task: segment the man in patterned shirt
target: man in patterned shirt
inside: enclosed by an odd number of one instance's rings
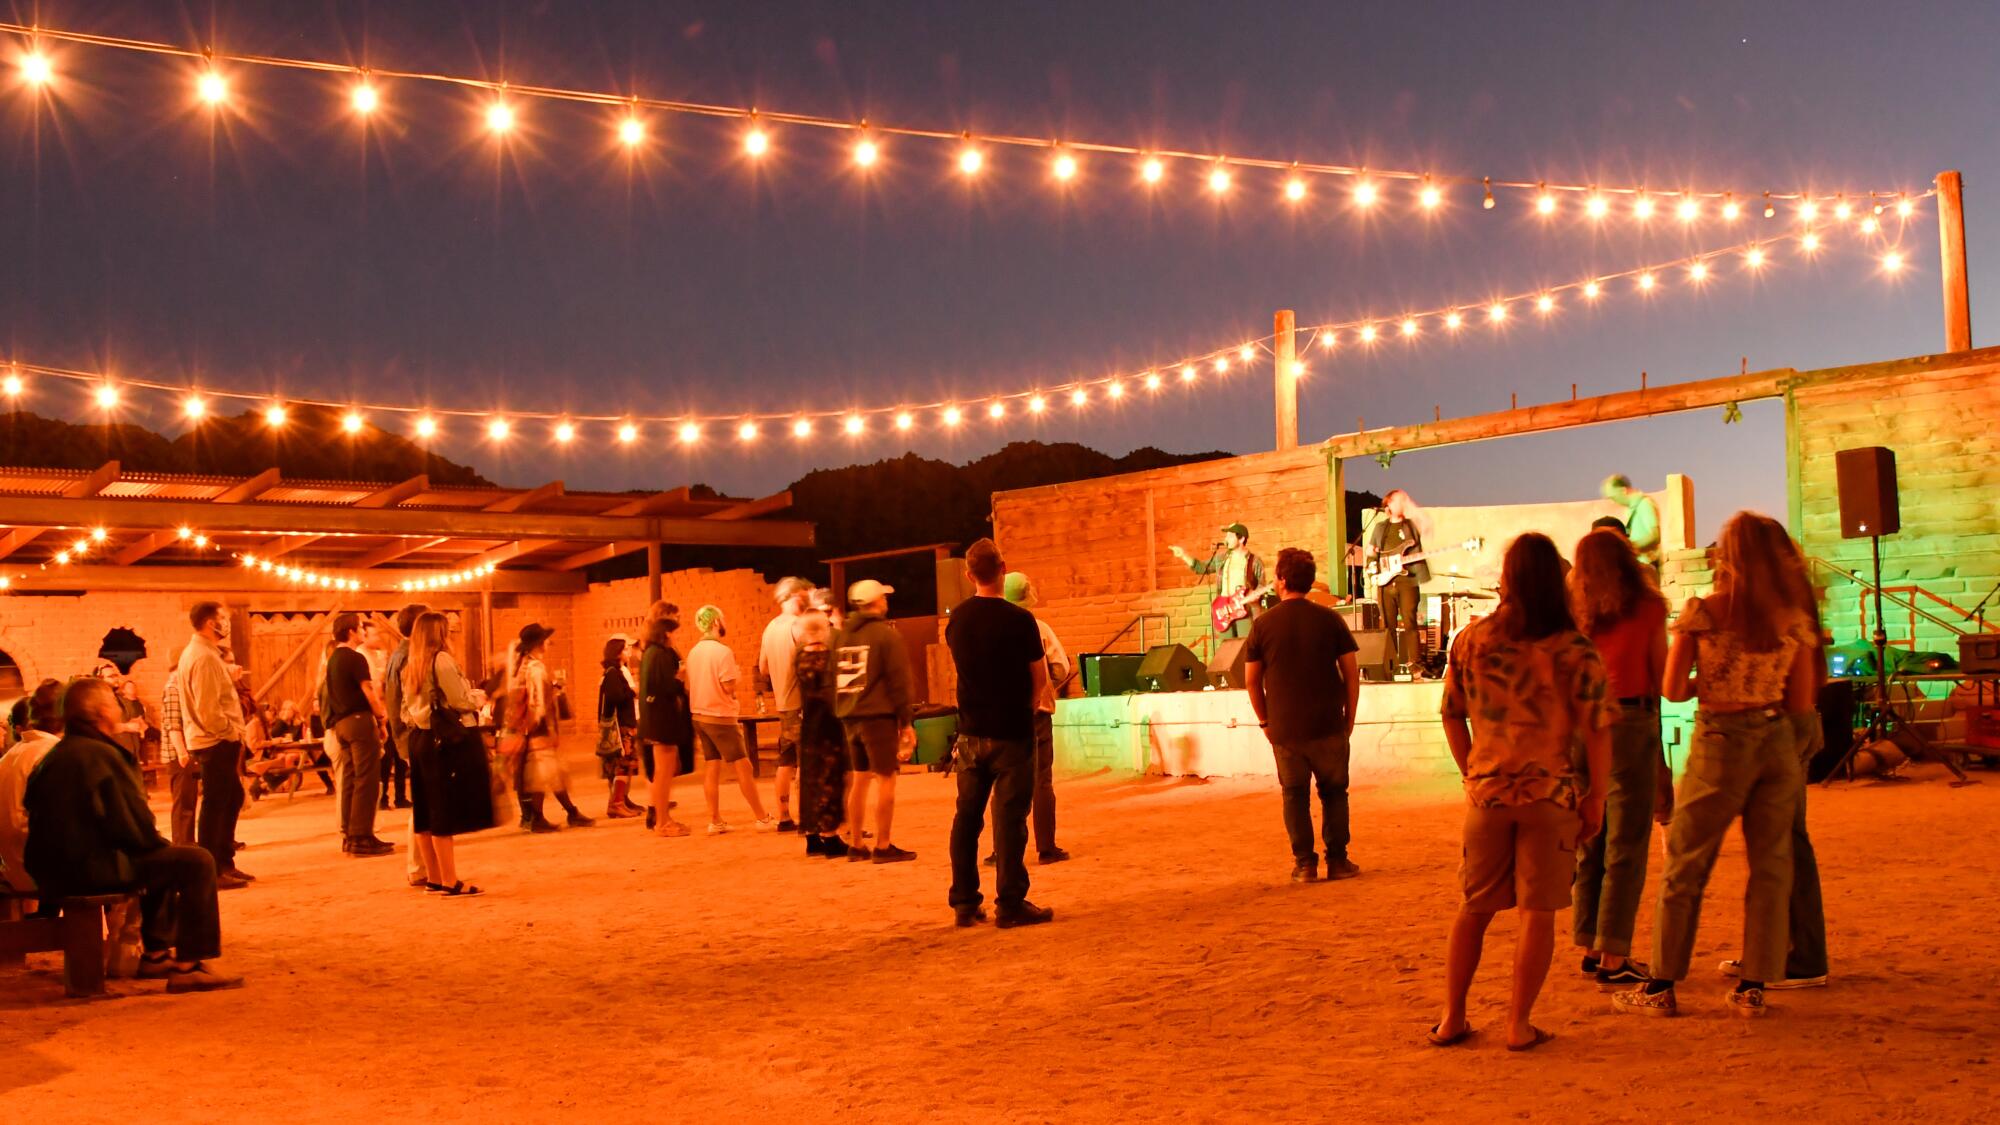
[[[176,651],[168,660],[169,671],[161,697],[162,750],[171,766],[170,783],[171,800],[170,829],[172,843],[178,845],[194,844],[196,836],[196,820],[200,791],[200,770],[187,746],[179,676],[180,651]]]
[[[1609,777],[1611,709],[1604,666],[1592,643],[1576,629],[1568,604],[1561,557],[1548,537],[1529,532],[1511,543],[1503,563],[1500,603],[1492,615],[1473,624],[1452,643],[1441,708],[1445,737],[1464,778],[1468,803],[1461,873],[1463,901],[1448,942],[1446,1006],[1429,1039],[1440,1047],[1462,1042],[1472,1031],[1464,1018],[1467,992],[1481,955],[1484,934],[1496,912],[1517,907],[1521,912],[1507,1033],[1509,1050],[1531,1050],[1553,1037],[1529,1022],[1554,952],[1554,912],[1569,906],[1577,845],[1594,837],[1601,826]]]

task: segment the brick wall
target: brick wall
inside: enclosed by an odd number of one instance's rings
[[[754,677],[759,644],[764,627],[777,612],[774,586],[752,570],[689,569],[662,574],[662,597],[681,608],[681,628],[672,635],[673,644],[684,656],[701,637],[693,622],[696,610],[710,603],[722,608],[728,628],[727,643],[735,654],[739,668],[738,688],[746,713],[755,710]],[[567,599],[566,616],[572,648],[570,662],[572,682],[580,685],[575,698],[584,708],[594,707],[603,642],[616,632],[637,640],[650,604],[644,577],[591,585],[586,593]]]
[[[116,592],[50,597],[15,594],[0,597],[0,646],[20,668],[25,688],[30,691],[43,678],[65,679],[89,673],[99,662],[97,653],[107,631],[125,626],[146,641],[148,655],[130,669],[145,700],[156,703],[168,672],[167,659],[187,642],[191,634],[187,613],[199,596],[134,592]]]
[[[1868,578],[1870,572],[1869,541],[1841,539],[1834,452],[1879,444],[1896,452],[1902,530],[1882,540],[1884,586],[1914,585],[1967,611],[2000,580],[2000,348],[1975,352],[1807,374],[1793,391],[1796,479],[1795,527],[1808,552]],[[1866,636],[1858,609],[1858,587],[1836,579],[1829,585],[1825,612],[1838,642]],[[1952,633],[1919,617],[1914,636],[1919,648],[1956,653]],[[1887,605],[1887,630],[1894,645],[1910,640],[1910,614]],[[1958,617],[1924,598],[1918,601],[1941,616]]]

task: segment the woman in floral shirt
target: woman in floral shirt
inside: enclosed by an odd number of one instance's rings
[[[1442,711],[1445,737],[1464,777],[1468,803],[1460,877],[1464,899],[1447,944],[1447,1004],[1429,1039],[1440,1047],[1462,1042],[1472,1031],[1465,1021],[1466,998],[1493,914],[1517,907],[1522,913],[1507,1030],[1509,1050],[1528,1051],[1553,1037],[1530,1023],[1531,1012],[1553,957],[1555,912],[1568,906],[1577,845],[1595,836],[1602,822],[1609,771],[1612,709],[1608,706],[1605,669],[1594,647],[1576,628],[1565,589],[1562,558],[1548,537],[1530,532],[1510,544],[1503,563],[1500,603],[1494,613],[1461,633],[1450,649]]]

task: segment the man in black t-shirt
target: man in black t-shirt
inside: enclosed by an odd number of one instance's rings
[[[986,920],[980,886],[979,839],[988,808],[992,804],[996,868],[996,924],[1003,928],[1048,922],[1054,912],[1028,902],[1029,877],[1025,865],[1027,825],[1035,785],[1034,706],[1047,681],[1044,650],[1034,615],[1004,599],[1005,564],[994,541],[983,538],[969,547],[964,561],[978,593],[952,610],[945,637],[957,672],[958,732],[954,755],[958,789],[949,849],[954,873],[948,897],[960,927]]]
[[[1255,620],[1245,649],[1245,682],[1253,709],[1272,746],[1281,790],[1283,817],[1295,860],[1294,882],[1319,880],[1309,800],[1312,784],[1318,784],[1328,880],[1358,876],[1359,868],[1348,859],[1349,817],[1347,792],[1350,742],[1359,690],[1357,645],[1342,617],[1331,609],[1306,600],[1317,572],[1311,552],[1289,547],[1279,553],[1276,566],[1281,602]]]
[[[374,835],[374,822],[381,782],[382,754],[380,732],[383,710],[374,686],[370,665],[359,647],[362,631],[359,615],[350,612],[337,615],[332,626],[336,647],[327,662],[323,713],[334,736],[338,815],[343,836],[343,853],[361,857],[391,854],[394,846]]]

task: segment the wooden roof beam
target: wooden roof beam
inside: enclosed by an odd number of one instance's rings
[[[281,482],[280,470],[274,467],[244,480],[226,489],[208,502],[215,504],[239,504],[253,499],[269,491]]]
[[[639,498],[606,510],[601,515],[617,517],[636,517],[656,514],[664,509],[687,503],[691,498],[691,489],[686,485],[674,489]]]
[[[121,567],[98,564],[74,565],[30,572],[15,579],[14,589],[104,592],[125,591],[168,593],[230,593],[242,591],[325,602],[371,600],[380,605],[396,603],[409,597],[397,589],[396,571],[383,571],[359,593],[300,588],[277,576],[232,565],[161,565]],[[435,591],[430,596],[442,597],[485,589],[498,593],[582,593],[588,588],[583,574],[556,573],[536,569],[500,570],[454,591]]]
[[[432,549],[450,542],[450,537],[419,538],[401,538],[367,553],[353,560],[339,564],[339,569],[352,569],[361,570],[370,569],[415,553]]]
[[[553,480],[531,489],[501,498],[485,506],[482,511],[496,513],[514,512],[529,509],[565,495],[565,486],[561,480]]]
[[[428,489],[429,483],[427,474],[419,474],[401,482],[384,488],[354,501],[353,508],[376,509],[394,507]]]
[[[180,541],[179,532],[162,530],[149,533],[126,545],[110,557],[110,562],[117,566],[129,566]]]
[[[117,460],[107,462],[83,477],[64,486],[59,496],[66,499],[83,499],[97,496],[120,476],[121,466]],[[0,538],[0,559],[4,559],[50,530],[50,526],[30,526],[22,525],[13,528]]]
[[[325,537],[317,534],[294,534],[284,535],[266,542],[251,553],[261,558],[278,558],[300,549]]]
[[[499,565],[526,554],[543,549],[561,541],[552,539],[523,539],[504,544],[466,559],[451,568],[455,570],[481,567],[489,563]]]
[[[621,541],[600,545],[555,561],[542,569],[557,571],[571,571],[609,560],[624,554],[643,549],[649,545],[644,541]]]
[[[722,510],[709,513],[702,518],[725,521],[746,520],[791,508],[793,501],[792,494],[788,489],[762,498],[744,502]]]

